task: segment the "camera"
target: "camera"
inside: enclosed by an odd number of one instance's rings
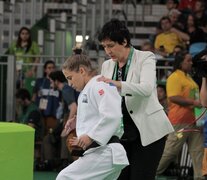
[[[193,67],[195,76],[200,77],[198,78],[207,77],[207,48],[206,48],[200,52],[193,57]]]

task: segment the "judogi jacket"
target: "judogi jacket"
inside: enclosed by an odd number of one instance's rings
[[[100,76],[95,76],[88,82],[80,94],[78,100],[78,106],[76,126],[76,132],[78,137],[84,134],[86,134],[100,145],[100,147],[106,146],[110,146],[112,151],[113,160],[114,164],[128,164],[128,159],[127,161],[126,153],[124,149],[120,143],[107,144],[112,136],[116,136],[121,137],[123,133],[122,121],[121,102],[121,98],[115,86],[112,86],[103,82],[98,82],[97,79]],[[90,152],[94,150],[88,149],[85,153]]]

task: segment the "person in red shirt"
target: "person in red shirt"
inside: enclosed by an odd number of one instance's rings
[[[186,10],[192,12],[194,10],[195,6],[196,0],[180,0],[178,8],[179,10],[184,11]]]

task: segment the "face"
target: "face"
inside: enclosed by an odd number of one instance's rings
[[[74,71],[70,71],[66,69],[65,69],[62,71],[68,82],[68,84],[76,90],[78,91],[82,91],[85,86],[86,82],[85,84],[85,80],[84,78],[85,72],[84,68],[80,67],[79,71],[78,72]]]
[[[101,43],[106,53],[109,57],[115,61],[120,60],[118,59],[123,59],[124,57],[124,52],[126,44],[127,43],[125,43],[121,45],[116,42],[112,41],[108,39],[104,40]]]
[[[165,90],[161,87],[157,87],[157,93],[159,102],[160,101],[165,99],[166,97],[166,95]]]
[[[183,50],[179,47],[175,47],[173,53],[174,56],[178,53],[182,51]]]
[[[163,31],[169,31],[171,28],[171,22],[167,19],[163,19],[161,22],[161,27]]]
[[[58,89],[58,86],[57,81],[55,81],[50,78],[49,77],[50,81],[50,87],[56,90]]]
[[[178,20],[179,14],[174,13],[170,15],[171,22],[174,23]]]
[[[150,44],[144,44],[141,48],[142,51],[152,51],[153,49]]]
[[[20,34],[20,37],[22,41],[27,41],[28,40],[30,35],[28,31],[25,29],[23,29]]]
[[[191,71],[192,67],[192,58],[190,54],[186,54],[182,63],[181,64],[181,70],[185,71],[183,72],[189,73]]]
[[[166,2],[166,6],[168,10],[170,10],[176,8],[176,2],[175,4],[173,0],[169,0]]]
[[[192,15],[189,15],[187,19],[187,24],[190,26],[194,25],[194,19]]]
[[[196,2],[195,5],[194,11],[196,12],[200,12],[204,10],[202,9],[206,8],[202,6],[204,5],[200,2]]]
[[[52,71],[53,73],[55,69],[55,65],[52,63],[51,63],[47,64],[47,65],[44,71],[45,71],[45,72],[48,76]]]
[[[26,105],[26,102],[20,98],[16,98],[17,103],[21,105],[23,107],[27,106]]]

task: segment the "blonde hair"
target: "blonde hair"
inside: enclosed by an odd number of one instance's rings
[[[78,72],[80,68],[81,67],[82,67],[91,74],[91,73],[95,73],[96,75],[96,70],[92,67],[91,60],[87,55],[79,54],[75,54],[73,55],[72,55],[63,63],[62,68],[64,70],[66,70]]]

